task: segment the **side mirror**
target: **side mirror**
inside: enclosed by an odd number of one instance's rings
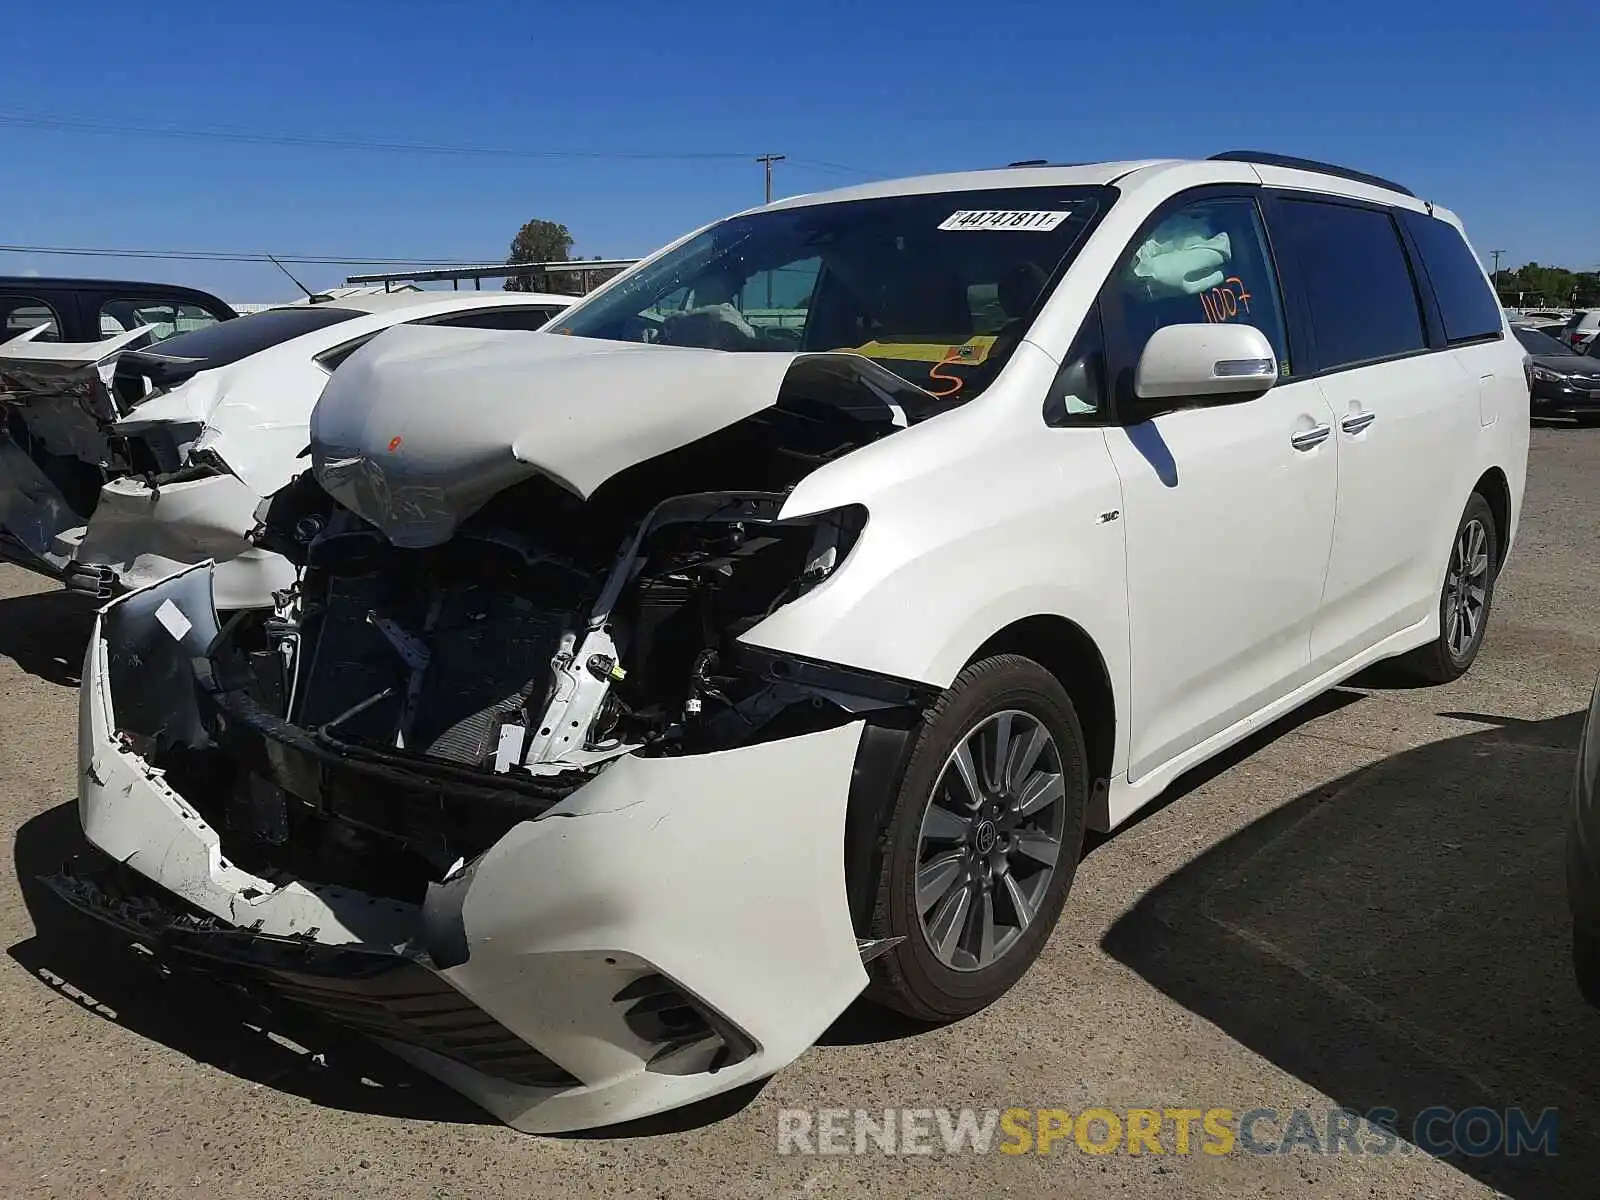
[[[1273,348],[1261,330],[1246,324],[1193,323],[1164,326],[1151,335],[1138,361],[1133,387],[1139,400],[1180,400],[1201,404],[1223,404],[1249,399],[1267,392],[1279,379],[1279,368]]]

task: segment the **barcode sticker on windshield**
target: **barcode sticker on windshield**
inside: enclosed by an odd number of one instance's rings
[[[1010,231],[1047,231],[1055,229],[1070,215],[1069,211],[981,210],[960,210],[953,213],[936,228],[945,231],[1003,230]]]

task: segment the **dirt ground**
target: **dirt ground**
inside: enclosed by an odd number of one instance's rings
[[[913,1031],[863,1009],[850,1011],[819,1045],[764,1086],[644,1127],[573,1139],[520,1136],[380,1053],[308,1032],[247,1027],[226,995],[161,979],[109,934],[70,914],[34,881],[76,851],[76,679],[91,616],[43,580],[0,566],[0,819],[14,847],[14,870],[0,878],[0,1097],[0,1194],[11,1197],[457,1197],[970,1195],[1181,1197],[1579,1197],[1600,1195],[1600,1013],[1584,1008],[1570,979],[1561,840],[1581,714],[1600,666],[1600,430],[1536,428],[1522,535],[1501,585],[1484,655],[1468,678],[1443,688],[1392,691],[1367,678],[1334,692],[1177,786],[1152,814],[1089,849],[1066,912],[1040,962],[1005,1000],[958,1025]],[[777,1114],[784,1108],[1064,1108],[1393,1109],[1405,1119],[1432,1106],[1559,1109],[1558,1156],[1433,1159],[1404,1143],[1390,1154],[1087,1155],[1065,1140],[1050,1155],[780,1155]]]

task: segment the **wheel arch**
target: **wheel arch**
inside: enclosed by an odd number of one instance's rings
[[[1079,624],[1057,614],[1039,614],[1012,622],[987,639],[968,659],[968,664],[999,654],[1016,654],[1039,663],[1056,677],[1071,699],[1082,727],[1088,754],[1092,789],[1100,790],[1113,774],[1117,745],[1116,695],[1111,675],[1099,646]]]
[[[1509,483],[1505,474],[1498,466],[1493,466],[1484,472],[1474,485],[1473,491],[1482,496],[1489,506],[1496,525],[1497,556],[1496,569],[1502,566],[1509,550],[1511,538],[1511,497]]]

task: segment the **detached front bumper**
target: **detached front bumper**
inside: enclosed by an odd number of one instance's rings
[[[202,566],[113,602],[97,621],[85,664],[80,711],[81,820],[90,842],[159,888],[160,904],[118,902],[87,882],[61,889],[73,902],[155,948],[244,971],[276,993],[368,1034],[522,1131],[553,1132],[605,1125],[668,1110],[770,1075],[807,1049],[867,983],[846,900],[843,853],[846,804],[862,730],[861,723],[729,751],[674,758],[623,757],[538,817],[516,824],[484,854],[431,887],[417,906],[319,882],[260,879],[230,862],[225,838],[119,735],[105,628],[141,623],[141,683],[127,705],[171,707],[174,735],[184,737],[183,689],[217,627]]]
[[[96,508],[65,572],[68,588],[104,599],[148,585],[182,570],[210,560],[215,564],[213,582],[216,606],[224,610],[271,607],[273,592],[285,589],[294,582],[294,568],[280,556],[257,548],[248,539],[260,498],[235,476],[223,474],[161,485],[157,490],[132,475],[111,481],[102,488]]]

